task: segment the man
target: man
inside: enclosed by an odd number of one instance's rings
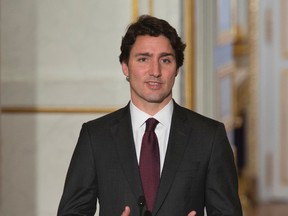
[[[122,41],[120,59],[123,72],[130,85],[131,100],[127,106],[117,111],[95,120],[83,124],[67,175],[63,195],[59,206],[58,215],[94,215],[96,210],[96,203],[99,199],[100,216],[132,215],[183,216],[203,216],[205,206],[208,216],[241,216],[242,212],[237,190],[237,176],[232,153],[223,124],[207,118],[180,106],[172,98],[172,90],[179,68],[183,65],[185,47],[174,28],[164,20],[149,16],[141,16],[138,21],[130,25]],[[147,153],[150,144],[153,153]]]

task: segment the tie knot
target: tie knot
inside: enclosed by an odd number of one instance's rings
[[[145,131],[147,132],[154,131],[158,123],[159,123],[158,120],[157,120],[153,118],[150,118],[146,120],[146,127]]]

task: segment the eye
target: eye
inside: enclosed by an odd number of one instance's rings
[[[136,60],[139,62],[146,62],[147,61],[147,57],[141,57]]]
[[[164,58],[160,60],[162,61],[160,62],[167,64],[171,63],[173,61],[169,58]]]

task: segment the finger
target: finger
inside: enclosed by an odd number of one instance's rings
[[[127,205],[121,215],[122,216],[129,216],[130,214],[130,209]]]
[[[196,216],[196,211],[192,211],[186,216]]]

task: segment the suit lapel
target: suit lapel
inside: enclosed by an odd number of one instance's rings
[[[141,181],[139,173],[138,165],[135,148],[130,115],[129,104],[124,108],[122,113],[112,126],[111,129],[115,143],[116,143],[116,149],[118,153],[121,166],[129,184],[131,187],[131,189],[135,196],[135,200],[137,200],[139,196],[143,194],[141,185]]]
[[[172,119],[169,139],[168,146],[161,178],[157,196],[156,201],[153,212],[156,213],[159,209],[164,201],[166,196],[170,189],[177,171],[182,159],[187,145],[189,132],[191,131],[190,126],[186,124],[186,117],[181,110],[182,108],[175,103],[174,104],[174,109]]]
[[[186,123],[186,116],[181,107],[174,103],[174,109],[172,119],[169,139],[168,146],[163,169],[160,183],[156,200],[154,207],[153,214],[157,213],[165,199],[172,185],[173,181],[184,154],[187,145],[188,139],[191,129],[190,125]],[[143,193],[136,154],[133,136],[129,106],[128,104],[121,112],[119,116],[112,125],[111,129],[115,144],[115,147],[118,153],[121,166],[133,193],[136,201]]]

